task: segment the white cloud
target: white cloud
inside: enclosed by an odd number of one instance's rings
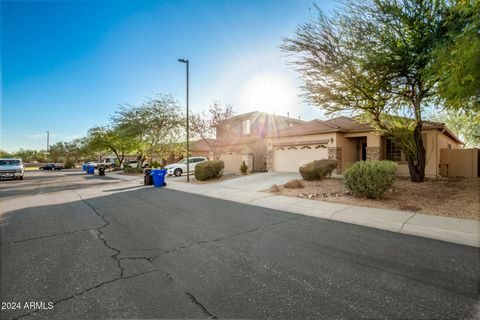
[[[37,133],[33,134],[25,135],[26,138],[35,139],[46,139],[47,135],[46,133]],[[58,137],[58,135],[50,133],[49,135],[51,139],[53,137]]]

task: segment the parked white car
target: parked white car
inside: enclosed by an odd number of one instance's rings
[[[183,173],[187,172],[187,159],[185,158],[180,161],[174,164],[171,164],[164,167],[167,171],[167,173],[169,176],[173,175],[177,176],[181,176]],[[193,173],[195,170],[195,166],[200,163],[204,162],[209,160],[205,157],[189,157],[189,171]]]
[[[135,168],[134,169],[139,167],[139,162],[136,160],[132,160],[127,163],[131,168]],[[142,167],[143,168],[149,168],[150,166],[149,162],[145,161],[144,160]]]
[[[24,167],[23,163],[21,159],[7,158],[1,158],[0,161],[0,178],[7,178],[23,180],[24,176]]]

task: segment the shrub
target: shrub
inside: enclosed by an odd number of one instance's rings
[[[66,163],[65,161],[64,168],[66,169],[70,169],[75,167],[75,164],[71,161],[67,161]]]
[[[395,180],[395,172],[398,165],[392,161],[379,161],[373,160],[371,161],[362,161],[355,163],[352,167],[348,168],[344,174],[344,183],[353,193],[370,198],[377,198],[381,196],[391,187]]]
[[[248,170],[248,166],[246,165],[245,161],[243,161],[241,167],[240,165],[240,170],[242,174],[246,175]]]
[[[212,179],[221,177],[223,173],[224,166],[224,162],[220,160],[215,160],[211,161],[208,161],[202,162],[196,165],[195,168],[195,178],[200,181],[204,181]]]
[[[337,167],[339,162],[337,160],[323,159],[321,160],[317,160],[306,164],[300,167],[299,171],[303,179],[309,181],[317,180],[321,180],[327,177],[330,177],[332,173]]]
[[[124,173],[130,174],[133,173],[143,173],[143,169],[141,168],[132,168],[131,166],[127,165],[125,165],[123,169]]]
[[[161,166],[160,162],[156,161],[153,161],[150,165],[151,168],[162,168],[162,164]]]
[[[304,186],[301,180],[297,179],[293,179],[284,184],[284,187],[287,188],[293,189],[304,188]]]

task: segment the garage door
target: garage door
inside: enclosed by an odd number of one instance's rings
[[[237,153],[231,154],[222,154],[219,159],[224,161],[224,172],[238,172],[240,171],[240,167],[243,161],[242,159],[242,155],[240,154],[235,154]]]
[[[305,145],[301,146],[287,146],[275,147],[274,152],[274,171],[283,172],[298,172],[299,167],[307,163],[311,162],[315,160],[328,159],[328,150],[326,145]]]

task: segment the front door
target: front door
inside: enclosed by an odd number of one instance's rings
[[[361,145],[361,160],[366,161],[366,152],[367,144],[366,142],[362,142]]]

